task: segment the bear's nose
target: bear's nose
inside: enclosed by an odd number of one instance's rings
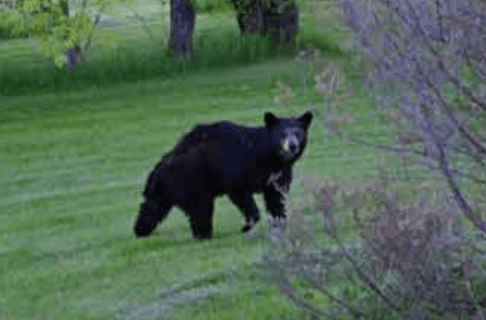
[[[289,150],[294,153],[294,151],[295,153],[297,149],[297,145],[292,143],[290,144],[289,145]]]

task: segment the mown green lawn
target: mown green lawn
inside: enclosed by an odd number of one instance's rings
[[[322,123],[323,103],[310,86],[302,87],[298,63],[290,58],[253,65],[188,74],[168,80],[157,79],[107,86],[95,86],[81,91],[44,93],[13,97],[1,97],[0,128],[0,319],[233,319],[302,319],[302,314],[271,285],[261,258],[266,249],[266,239],[248,238],[240,233],[244,218],[226,198],[216,200],[215,239],[201,242],[192,239],[187,219],[177,208],[149,239],[135,239],[132,229],[147,174],[162,154],[170,149],[182,133],[198,123],[225,119],[249,125],[261,125],[264,111],[271,111],[281,115],[297,115],[313,107],[317,112],[309,134],[309,144],[304,156],[296,165],[296,172],[326,179],[334,178],[352,184],[374,174],[379,155],[364,146],[342,143],[336,138],[324,139]],[[357,120],[346,128],[344,132],[381,137],[385,131],[374,115],[367,115],[371,100],[366,98],[359,80],[354,77],[349,86],[350,97],[342,107],[345,112],[357,115]],[[294,97],[291,105],[274,102],[280,80],[293,86]],[[258,226],[257,235],[262,235],[268,227],[264,219]],[[2,47],[2,53],[12,55],[19,47]],[[303,188],[297,182],[292,190],[297,199]],[[256,196],[263,213],[262,196]]]
[[[181,134],[196,123],[228,119],[247,124],[261,124],[265,109],[283,115],[299,114],[308,107],[314,106],[319,114],[320,105],[315,96],[297,96],[292,106],[273,103],[274,79],[292,75],[295,61],[282,60],[244,68],[190,75],[183,79],[163,82],[156,80],[74,92],[49,95],[3,98],[0,126],[1,151],[0,210],[2,217],[0,236],[1,277],[0,284],[0,307],[2,319],[106,319],[120,313],[129,315],[148,307],[154,300],[173,309],[175,319],[268,319],[299,318],[299,313],[265,281],[265,273],[254,268],[265,249],[265,240],[249,239],[239,233],[243,220],[241,214],[224,198],[217,199],[214,240],[203,242],[192,240],[186,217],[176,209],[150,239],[135,239],[132,230],[146,176],[161,154],[169,150]],[[337,139],[323,143],[322,127],[317,118],[310,131],[309,144],[306,154],[296,167],[297,172],[323,177],[358,178],[373,171],[375,155],[369,150],[351,145],[340,145]],[[170,286],[176,286],[175,296],[159,296]],[[268,225],[263,221],[257,230],[261,235]],[[359,107],[359,100],[349,100],[351,106]],[[261,197],[257,197],[262,210]]]

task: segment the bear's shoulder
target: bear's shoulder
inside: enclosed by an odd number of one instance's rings
[[[239,125],[229,121],[224,121],[211,124],[200,124],[195,127],[180,140],[175,149],[177,149],[176,153],[184,152],[189,147],[195,147],[202,143],[218,141],[226,143],[239,144],[237,145],[247,146],[250,144],[265,143],[268,139],[268,133],[265,127],[251,127]]]
[[[158,166],[170,163],[174,158],[196,148],[204,148],[208,142],[220,142],[226,144],[232,144],[240,146],[243,148],[251,148],[257,145],[268,144],[268,130],[264,127],[254,127],[238,125],[230,121],[222,121],[210,124],[198,124],[181,138],[171,151],[164,155],[158,165]]]

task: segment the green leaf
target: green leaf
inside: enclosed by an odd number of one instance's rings
[[[35,36],[40,50],[49,57],[53,58],[56,66],[60,68],[64,67],[66,63],[65,53],[67,49],[71,49],[87,40],[95,32],[95,27],[88,15],[91,12],[90,7],[97,11],[99,7],[108,8],[111,3],[122,2],[125,0],[93,0],[88,3],[88,7],[81,12],[77,12],[73,17],[65,15],[61,7],[62,1],[56,3],[48,2],[45,0],[23,0],[17,18],[10,11],[6,10],[0,12],[0,27],[4,28],[9,24],[15,26],[14,31],[21,33],[30,32]],[[112,36],[111,39],[107,39],[111,43],[115,40]],[[19,22],[14,24],[12,21]],[[25,24],[24,21],[30,21]]]

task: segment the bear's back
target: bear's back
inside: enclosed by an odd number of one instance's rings
[[[193,150],[209,142],[216,142],[220,143],[240,145],[245,148],[250,148],[258,144],[267,143],[268,139],[268,130],[264,127],[250,127],[238,125],[228,121],[224,121],[211,124],[200,124],[193,128],[189,133],[185,134],[169,153],[163,157],[163,162],[167,161],[185,153],[189,150]]]
[[[213,184],[204,187],[211,188],[214,194],[222,194],[234,187],[244,188],[256,191],[262,189],[264,179],[260,167],[263,163],[264,176],[268,175],[265,163],[269,156],[268,147],[268,130],[264,127],[251,127],[241,126],[228,121],[209,124],[200,124],[196,126],[182,137],[172,150],[165,154],[150,174],[144,194],[157,193],[154,181],[163,181],[163,189],[170,192],[177,200],[186,199],[183,195],[195,193],[203,189],[201,184],[213,180]]]

